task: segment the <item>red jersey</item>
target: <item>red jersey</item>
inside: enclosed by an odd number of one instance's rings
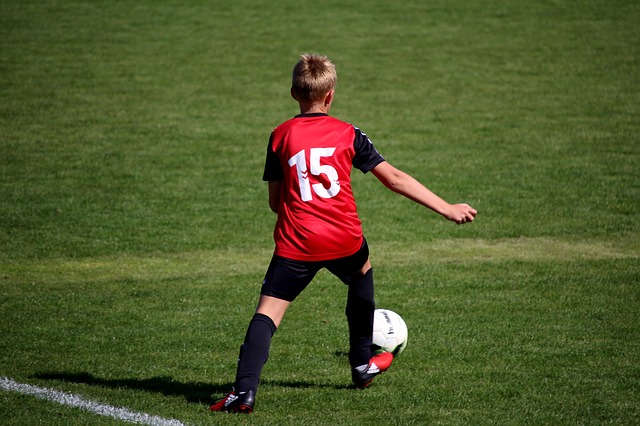
[[[351,168],[356,167],[365,174],[384,160],[364,133],[352,125],[322,113],[314,114],[301,114],[283,123],[272,132],[268,147],[263,181],[282,181],[277,223],[274,230],[275,254],[290,259],[306,261],[318,261],[336,259],[354,254],[362,245],[363,237],[361,225],[351,187]]]

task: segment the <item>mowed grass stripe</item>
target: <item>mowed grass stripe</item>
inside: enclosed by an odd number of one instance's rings
[[[196,251],[170,254],[162,253],[151,255],[126,255],[78,259],[52,259],[6,263],[0,266],[4,280],[16,283],[29,282],[96,282],[105,280],[148,279],[160,279],[247,274],[263,273],[271,255],[271,249],[262,248],[250,251],[234,249]],[[380,243],[372,246],[372,259],[377,266],[386,266],[451,262],[459,263],[521,261],[551,261],[636,259],[640,257],[640,243],[633,241],[570,241],[548,238],[518,238],[494,240],[472,239],[447,239],[428,242],[404,243]]]

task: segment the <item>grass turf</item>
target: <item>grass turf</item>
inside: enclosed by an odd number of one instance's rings
[[[292,306],[276,336],[251,424],[496,424],[636,424],[640,418],[638,212],[640,162],[638,84],[640,8],[633,1],[561,3],[439,2],[332,2],[316,4],[257,2],[210,3],[4,2],[0,5],[0,308],[0,376],[82,395],[88,399],[197,424],[227,424],[248,420],[207,414],[206,403],[231,385],[237,352],[270,254],[273,217],[267,210],[265,185],[259,181],[269,129],[298,111],[288,96],[289,72],[299,53],[319,50],[337,62],[339,83],[333,114],[364,128],[384,156],[451,201],[467,201],[481,211],[475,224],[457,227],[388,192],[371,177],[354,174],[354,185],[375,268],[378,305],[401,313],[409,325],[410,343],[394,367],[365,392],[349,390],[343,287],[325,273]],[[0,393],[0,419],[7,424],[117,424],[114,420],[9,392]]]

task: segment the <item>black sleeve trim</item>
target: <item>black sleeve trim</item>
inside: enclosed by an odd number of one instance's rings
[[[280,161],[277,155],[273,150],[272,145],[273,135],[271,135],[267,149],[266,156],[265,165],[262,180],[265,181],[282,181],[284,177]]]
[[[355,132],[354,144],[355,156],[353,159],[353,166],[357,168],[365,174],[369,172],[379,164],[385,161],[384,157],[380,155],[365,133],[358,128],[354,126]]]

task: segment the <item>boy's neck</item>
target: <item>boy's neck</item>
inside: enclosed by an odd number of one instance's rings
[[[308,105],[303,105],[301,102],[300,107],[300,113],[303,114],[308,114],[321,113],[328,114],[329,110],[329,108],[325,107],[326,106],[320,104]]]
[[[327,114],[328,116],[329,112],[328,111],[324,111],[318,108],[310,109],[304,109],[300,108],[300,115],[315,114]]]
[[[309,102],[299,101],[298,100],[301,114],[323,113],[328,115],[331,108],[332,103],[334,94],[334,90],[332,89],[323,96],[321,100]],[[293,95],[293,89],[292,91],[292,97]]]

